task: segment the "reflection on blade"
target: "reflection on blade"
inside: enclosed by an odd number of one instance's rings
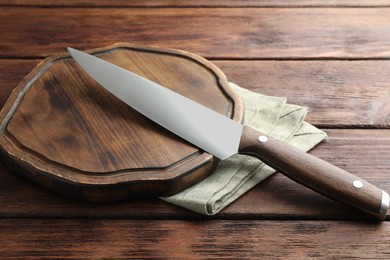
[[[195,145],[221,159],[224,159],[232,155],[237,153],[243,126],[236,122],[208,108],[170,90],[158,84],[122,68],[98,58],[71,48],[68,49],[72,56],[89,75],[93,78],[101,85],[124,102],[136,110],[162,126]]]

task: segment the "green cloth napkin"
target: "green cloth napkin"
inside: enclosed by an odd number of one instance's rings
[[[220,162],[217,168],[212,174],[202,181],[173,196],[161,198],[166,201],[199,213],[207,215],[214,215],[259,183],[275,172],[275,170],[266,165],[259,160],[255,158],[243,155],[235,155]],[[242,88],[230,82],[232,89],[237,92],[244,102],[245,112],[245,119],[244,124],[301,149],[307,152],[326,137],[326,133],[303,121],[308,109],[295,105],[287,104],[285,98],[275,97],[258,94]]]

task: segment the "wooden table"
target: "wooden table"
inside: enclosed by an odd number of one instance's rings
[[[0,105],[4,103],[17,83],[45,57],[63,51],[68,46],[84,49],[107,46],[117,42],[181,49],[204,56],[222,69],[231,81],[259,93],[287,97],[289,102],[309,107],[307,121],[325,130],[330,137],[311,152],[389,191],[390,189],[390,1],[323,1],[283,1],[183,0],[179,1],[57,0],[0,0]],[[280,174],[276,174],[252,190],[216,216],[205,217],[155,199],[129,201],[112,203],[88,203],[67,198],[37,186],[7,169],[0,164],[0,258],[109,258],[230,258],[235,259],[252,258],[334,258],[338,259],[355,258],[390,259],[390,225],[388,221],[372,222],[364,215],[321,196],[291,181]]]

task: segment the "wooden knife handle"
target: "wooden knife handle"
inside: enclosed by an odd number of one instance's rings
[[[239,149],[239,153],[250,155],[258,158],[268,165],[277,170],[291,179],[296,181],[311,189],[337,201],[343,202],[354,207],[362,210],[380,219],[385,219],[389,203],[389,195],[384,191],[362,179],[335,166],[303,151],[261,133],[248,127],[244,126]]]

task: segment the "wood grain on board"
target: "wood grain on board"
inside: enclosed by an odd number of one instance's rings
[[[77,198],[96,201],[124,199],[139,196],[157,196],[174,194],[198,182],[206,176],[215,168],[217,160],[146,118],[109,93],[83,71],[67,53],[44,60],[19,84],[5,104],[0,114],[1,126],[0,142],[3,160],[14,170],[42,185]],[[242,101],[230,88],[224,74],[210,62],[198,56],[181,51],[160,49],[138,48],[125,44],[120,44],[93,51],[95,55],[165,86],[241,123],[243,115]]]

